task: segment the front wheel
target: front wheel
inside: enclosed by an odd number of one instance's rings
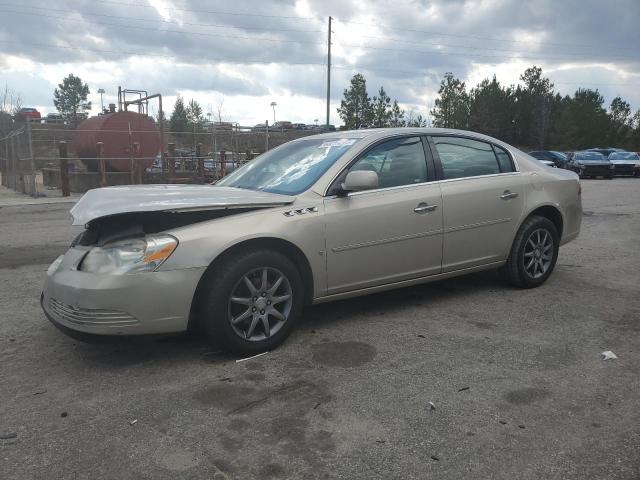
[[[283,342],[292,330],[300,316],[303,307],[304,289],[301,277],[293,262],[281,253],[269,250],[248,250],[230,256],[209,272],[202,291],[203,301],[201,324],[211,340],[224,349],[248,354],[261,352],[274,348]]]
[[[510,284],[522,288],[534,288],[545,282],[552,272],[556,264],[559,248],[559,234],[554,224],[548,218],[537,216],[532,216],[523,223],[517,233],[507,262],[502,269],[506,279]]]

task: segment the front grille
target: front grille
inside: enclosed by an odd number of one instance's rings
[[[127,313],[113,310],[93,309],[89,309],[71,306],[50,298],[49,303],[49,307],[50,311],[60,318],[67,321],[77,324],[86,325],[115,326],[124,326],[137,324],[138,322],[134,317]]]

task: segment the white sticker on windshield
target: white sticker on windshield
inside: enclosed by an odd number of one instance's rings
[[[344,138],[341,139],[328,141],[323,142],[318,148],[337,147],[344,147],[353,145],[356,141],[356,139]]]

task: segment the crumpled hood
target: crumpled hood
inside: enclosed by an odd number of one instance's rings
[[[209,185],[140,185],[136,186],[127,186],[109,187],[90,190],[79,200],[71,210],[73,218],[73,225],[83,225],[98,218],[124,213],[162,211],[172,212],[245,208],[260,208],[285,205],[292,203],[296,197],[265,192],[227,187],[220,187]]]

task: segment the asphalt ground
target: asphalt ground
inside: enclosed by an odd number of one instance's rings
[[[66,203],[2,206],[0,210],[0,479],[266,479],[270,478],[421,479],[639,479],[640,467],[640,179],[583,180],[584,219],[581,237],[562,248],[554,275],[538,290],[518,290],[505,285],[496,273],[490,272],[305,309],[303,322],[281,348],[244,362],[213,350],[201,338],[185,336],[133,340],[107,345],[83,344],[64,336],[46,320],[39,307],[39,295],[48,263],[65,250],[73,235]],[[612,350],[619,359],[602,361],[604,350]]]

